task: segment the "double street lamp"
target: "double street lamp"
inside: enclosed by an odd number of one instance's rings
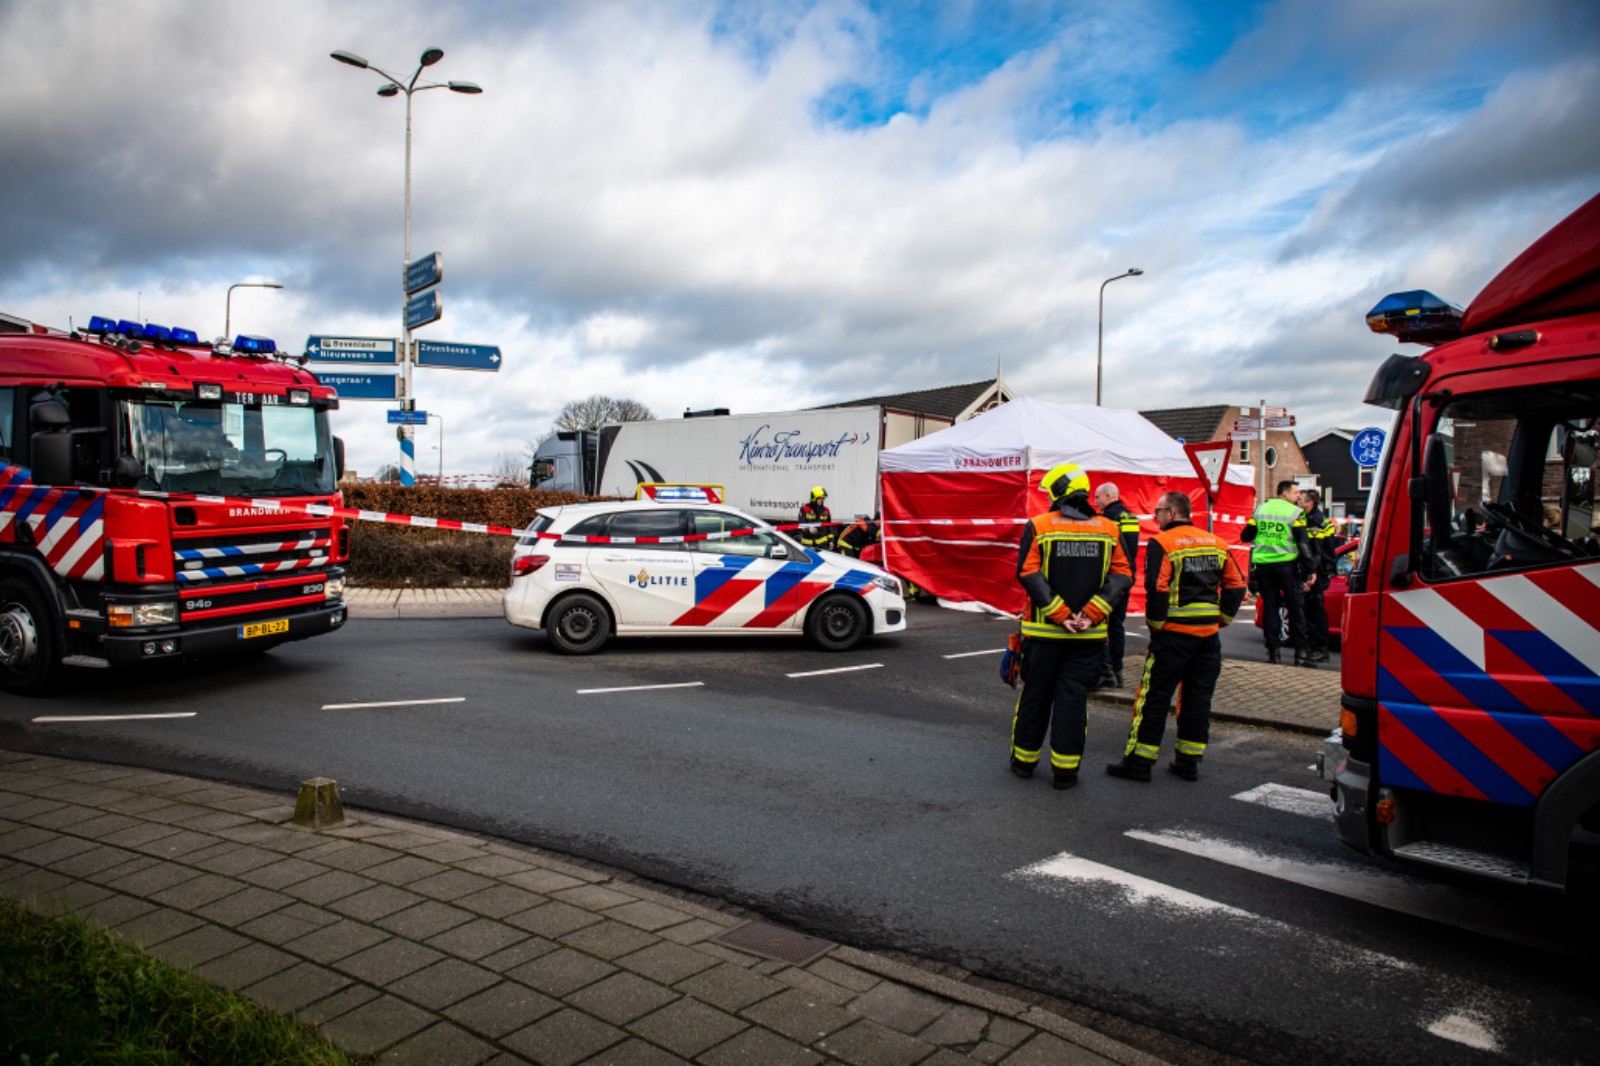
[[[440,61],[445,54],[441,48],[429,47],[421,54],[418,67],[407,81],[372,65],[362,57],[347,51],[337,50],[329,53],[336,61],[360,69],[372,70],[389,83],[376,90],[379,96],[388,98],[403,94],[406,98],[404,214],[404,251],[402,263],[402,353],[401,357],[403,390],[401,409],[415,410],[411,370],[411,333],[406,312],[407,297],[406,271],[411,259],[411,186],[412,96],[416,92],[445,87],[453,92],[471,95],[482,94],[482,88],[474,82],[456,81],[417,84],[422,71]],[[402,484],[414,485],[414,456],[408,454],[411,449],[411,427],[406,425],[402,427]]]
[[[1139,268],[1130,268],[1125,272],[1101,282],[1099,290],[1099,309],[1097,329],[1096,381],[1095,405],[1100,407],[1102,399],[1103,364],[1103,335],[1104,295],[1106,286],[1112,282],[1126,277],[1141,276],[1144,272]]]
[[[229,286],[225,303],[225,328],[223,334],[223,338],[231,343],[232,339],[231,330],[231,298],[233,290],[240,287],[258,287],[272,289],[282,289],[283,285],[279,283],[270,281],[250,282],[237,283]]]

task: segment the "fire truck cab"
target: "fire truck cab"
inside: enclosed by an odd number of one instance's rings
[[[1345,603],[1341,730],[1344,756],[1333,773],[1337,836],[1350,846],[1398,860],[1553,890],[1566,888],[1572,862],[1594,863],[1600,842],[1600,530],[1595,523],[1595,481],[1600,453],[1600,201],[1598,195],[1549,232],[1501,272],[1464,311],[1424,292],[1396,293],[1367,316],[1371,329],[1433,347],[1421,356],[1392,355],[1376,373],[1365,400],[1396,412],[1369,502],[1367,531]]]
[[[42,694],[59,678],[61,666],[101,667],[257,650],[330,631],[345,622],[342,562],[348,559],[348,528],[330,509],[322,517],[274,504],[337,506],[343,447],[330,433],[327,412],[337,406],[337,395],[263,337],[203,345],[193,332],[95,317],[81,334],[38,330],[0,334],[0,689],[24,695]]]

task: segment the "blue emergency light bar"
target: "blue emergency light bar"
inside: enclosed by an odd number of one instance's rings
[[[1391,335],[1400,341],[1432,346],[1459,337],[1463,310],[1424,290],[1413,290],[1389,294],[1365,315],[1370,331]]]
[[[244,354],[267,355],[274,354],[277,350],[274,340],[264,337],[245,335],[238,335],[234,341],[232,347],[234,354]]]
[[[159,343],[170,343],[172,339],[172,332],[169,328],[150,323],[146,323],[143,327],[143,338]]]
[[[86,328],[86,332],[97,335],[103,335],[115,331],[117,325],[116,320],[101,316],[91,316],[89,324]]]
[[[171,331],[171,339],[173,343],[187,345],[198,345],[200,342],[197,333],[192,330],[174,327]]]
[[[122,335],[130,339],[143,339],[143,329],[139,324],[128,320],[119,320],[111,332]]]

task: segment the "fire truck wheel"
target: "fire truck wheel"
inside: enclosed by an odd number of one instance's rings
[[[822,598],[807,614],[805,625],[806,636],[819,648],[829,651],[848,651],[860,644],[870,633],[870,620],[866,606],[856,597],[848,593],[834,593]]]
[[[548,632],[551,644],[558,653],[569,655],[588,655],[599,651],[610,635],[612,621],[608,609],[600,599],[586,593],[577,593],[560,600],[552,609],[549,617]]]
[[[0,580],[0,688],[21,695],[42,695],[53,684],[59,672],[54,638],[49,616],[32,586],[21,579]]]

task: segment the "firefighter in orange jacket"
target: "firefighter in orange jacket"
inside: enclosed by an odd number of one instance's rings
[[[1088,691],[1095,686],[1103,668],[1108,615],[1125,599],[1132,583],[1131,568],[1120,544],[1118,524],[1096,514],[1089,500],[1089,479],[1079,466],[1065,463],[1048,471],[1040,486],[1051,497],[1053,510],[1030,519],[1021,538],[1017,575],[1031,602],[1022,620],[1021,692],[1014,715],[1010,767],[1018,777],[1031,777],[1039,760],[1048,726],[1054,789],[1066,789],[1075,786],[1086,739]]]
[[[1190,499],[1182,492],[1164,493],[1154,515],[1162,531],[1148,542],[1145,579],[1146,617],[1151,636],[1135,701],[1131,728],[1122,760],[1106,766],[1110,775],[1148,783],[1158,754],[1173,693],[1182,685],[1182,704],[1178,719],[1175,759],[1168,768],[1183,779],[1195,782],[1208,739],[1211,702],[1222,664],[1219,627],[1230,624],[1245,596],[1247,580],[1222,538],[1192,525]]]

